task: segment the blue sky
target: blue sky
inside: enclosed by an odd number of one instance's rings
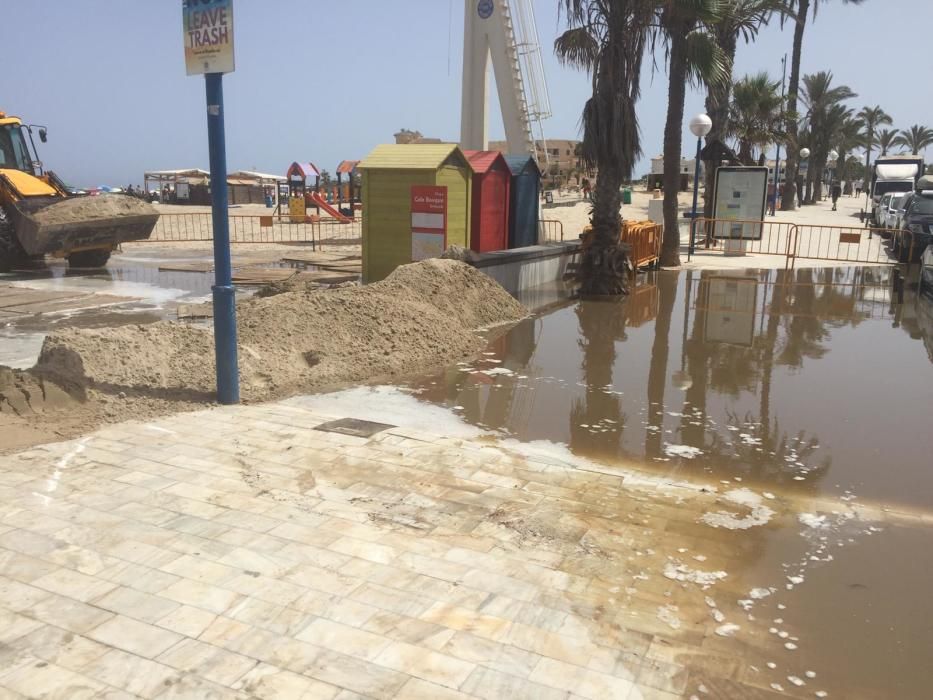
[[[292,160],[311,160],[332,172],[339,160],[359,158],[403,127],[454,141],[459,135],[463,0],[235,0],[237,71],[225,79],[229,169],[256,169],[283,174]],[[48,0],[4,4],[0,42],[8,61],[0,79],[0,108],[50,128],[50,142],[40,147],[44,163],[68,181],[81,185],[141,183],[143,170],[207,166],[203,78],[185,76],[180,0]],[[924,78],[910,80],[909,70],[925,65],[926,46],[933,24],[933,5],[927,0],[869,0],[861,7],[825,0],[804,42],[803,71],[828,70],[860,95],[851,105],[881,104],[902,128],[915,123],[933,125],[933,94]],[[585,74],[558,66],[550,46],[560,30],[556,0],[534,0],[554,114],[546,124],[546,134],[555,138],[577,138],[580,111],[591,87]],[[740,47],[735,75],[766,69],[780,78],[780,57],[791,50],[792,32],[773,23],[752,47]],[[639,111],[646,158],[660,153],[666,108],[666,77],[662,71],[646,82]],[[702,94],[689,93],[685,120],[703,108]],[[502,137],[501,120],[493,103],[490,118],[491,139]],[[693,151],[686,128],[684,152]],[[890,46],[882,52],[875,49],[888,37]],[[636,174],[648,171],[645,160]]]

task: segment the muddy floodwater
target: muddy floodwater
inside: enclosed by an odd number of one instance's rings
[[[735,584],[768,591],[748,615],[789,645],[764,666],[736,672],[774,677],[774,691],[810,697],[925,698],[933,696],[933,382],[933,300],[890,268],[830,268],[826,269],[662,272],[653,274],[624,301],[562,301],[493,339],[482,358],[417,381],[409,387],[421,400],[448,406],[469,423],[521,441],[565,446],[577,457],[604,464],[630,466],[676,479],[738,489],[796,504],[798,516],[746,530],[697,528],[697,537],[714,538],[742,563]],[[832,514],[850,503],[890,515],[882,527]]]

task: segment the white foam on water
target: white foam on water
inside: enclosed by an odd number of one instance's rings
[[[800,523],[810,528],[817,529],[828,529],[829,525],[826,515],[818,515],[811,513],[802,513],[797,516]]]
[[[449,410],[433,404],[423,402],[399,388],[390,386],[364,386],[327,394],[307,395],[294,398],[288,401],[324,414],[339,417],[347,417],[390,424],[398,427],[433,435],[461,438],[474,438],[484,434],[482,430],[468,423]]]
[[[135,301],[161,307],[172,301],[189,296],[192,293],[182,289],[162,287],[152,284],[137,282],[106,279],[97,279],[93,277],[54,277],[39,279],[13,281],[11,286],[42,291],[49,291],[106,294],[114,296],[129,297],[128,302]]]
[[[715,571],[711,572],[695,570],[683,564],[677,564],[670,561],[666,563],[663,574],[666,578],[679,581],[695,583],[701,586],[706,587],[712,585],[721,580],[725,579],[729,575],[724,571]]]
[[[715,633],[719,636],[726,637],[731,637],[740,629],[739,625],[732,623],[727,623],[719,626],[715,629]]]
[[[772,591],[767,588],[753,588],[749,594],[752,599],[756,600],[760,600],[765,598],[771,595]]]
[[[702,450],[693,446],[672,444],[665,444],[663,449],[666,455],[673,457],[681,457],[685,459],[693,459],[703,454]]]
[[[681,625],[681,621],[677,614],[679,610],[678,606],[670,605],[659,606],[657,610],[657,618],[675,630],[680,629]]]
[[[797,676],[788,676],[786,679],[794,685],[800,687],[805,685],[805,681]]]
[[[497,367],[489,369],[481,370],[480,373],[490,376],[502,375],[505,376],[514,376],[515,374],[513,371],[503,367]]]

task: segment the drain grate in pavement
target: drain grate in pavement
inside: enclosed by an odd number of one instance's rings
[[[370,437],[380,432],[397,427],[393,425],[357,419],[345,418],[317,425],[314,429],[319,431],[336,433],[358,437]]]

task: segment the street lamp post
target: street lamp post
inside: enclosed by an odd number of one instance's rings
[[[691,221],[690,241],[688,251],[688,261],[690,260],[695,250],[696,224],[698,201],[698,191],[700,172],[700,160],[701,156],[702,140],[712,130],[712,121],[708,115],[702,113],[695,116],[690,122],[689,126],[691,133],[697,137],[697,147],[696,151],[693,202]]]
[[[806,165],[807,176],[809,177],[809,168],[808,159],[811,153],[809,148],[804,147],[800,149],[799,154],[801,161],[801,165]],[[802,188],[798,186],[798,199],[802,206],[804,202],[804,198]]]
[[[834,148],[828,155],[829,161],[832,166],[830,169],[829,195],[832,200],[833,192],[833,187],[835,183],[836,171],[839,154]],[[834,203],[834,211],[835,209],[835,201]]]

